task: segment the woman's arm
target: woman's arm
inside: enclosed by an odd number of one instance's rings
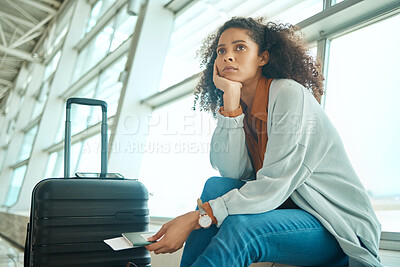
[[[257,174],[257,180],[248,182],[240,189],[235,189],[220,197],[209,202],[219,226],[228,215],[235,214],[251,214],[260,213],[275,209],[279,206],[311,175],[311,171],[304,163],[308,143],[311,135],[307,130],[307,122],[305,118],[304,104],[306,91],[298,83],[288,80],[279,80],[274,82],[278,93],[275,99],[270,102],[272,112],[268,118],[272,120],[269,135],[263,166]]]
[[[226,117],[218,113],[217,116],[218,121],[217,126],[212,137],[210,148],[210,160],[212,167],[220,172],[221,176],[237,179],[246,179],[253,173],[253,169],[246,145],[245,140],[245,135],[243,125],[244,113],[236,117]]]
[[[214,64],[213,80],[216,87],[224,92],[223,98],[224,100],[225,116],[217,112],[217,126],[212,137],[210,148],[210,160],[212,167],[220,172],[221,176],[239,179],[247,179],[253,172],[252,166],[245,142],[245,136],[243,126],[243,121],[244,115],[239,105],[240,101],[240,96],[242,85],[241,83],[232,81],[222,77],[219,74],[216,64]]]

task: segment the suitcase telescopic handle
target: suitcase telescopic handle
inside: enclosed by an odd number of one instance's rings
[[[101,138],[101,170],[100,177],[106,177],[107,171],[107,146],[108,140],[107,136],[108,132],[107,119],[107,103],[104,101],[95,99],[79,98],[68,98],[66,105],[66,111],[65,132],[64,155],[64,177],[69,179],[70,171],[70,161],[71,139],[71,119],[70,121],[71,105],[74,104],[94,106],[101,106],[102,110]]]

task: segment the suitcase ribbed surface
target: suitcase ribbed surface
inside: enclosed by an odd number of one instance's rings
[[[148,193],[145,187],[138,181],[126,179],[91,179],[73,178],[69,179],[56,178],[44,180],[37,184],[33,191],[32,198],[31,225],[31,263],[35,266],[124,266],[130,261],[139,266],[150,266],[150,253],[144,248],[136,248],[119,251],[114,251],[102,240],[121,236],[122,232],[135,232],[148,231],[149,220],[148,199]]]

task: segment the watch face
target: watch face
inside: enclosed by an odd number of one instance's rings
[[[212,219],[207,215],[202,215],[204,216],[200,216],[199,221],[200,226],[204,228],[206,228],[210,226],[211,226],[212,222]]]

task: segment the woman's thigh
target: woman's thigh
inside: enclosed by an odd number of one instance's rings
[[[336,240],[322,225],[317,219],[310,214],[300,209],[290,209],[286,210],[275,210],[259,214],[237,215],[231,215],[227,217],[216,234],[209,245],[199,257],[193,266],[247,266],[253,262],[272,262],[295,265],[308,266],[342,266],[347,264],[348,259],[339,246]]]

